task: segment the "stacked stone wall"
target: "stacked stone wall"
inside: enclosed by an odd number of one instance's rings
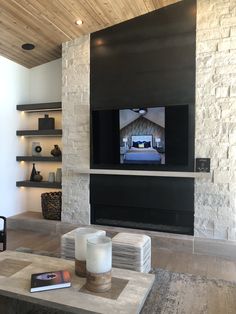
[[[211,158],[211,166],[213,174],[212,181],[199,179],[195,179],[195,236],[211,238],[236,240],[236,0],[197,0],[197,7],[196,77],[196,110],[195,151],[196,157],[207,157]]]
[[[86,224],[90,224],[89,184],[89,175],[81,175],[79,172],[80,169],[89,168],[90,160],[89,116],[90,112],[89,93],[90,59],[90,36],[88,35],[63,44],[62,57],[62,112],[63,142],[63,163],[62,161],[63,175],[62,216],[62,220],[65,222]]]

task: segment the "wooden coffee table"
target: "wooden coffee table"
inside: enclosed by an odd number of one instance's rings
[[[26,313],[32,306],[35,314],[41,312],[40,307],[45,307],[50,309],[50,313],[59,313],[58,310],[62,313],[122,313],[139,313],[150,290],[154,281],[154,275],[137,272],[121,269],[113,268],[112,273],[112,288],[109,292],[103,293],[91,293],[84,288],[86,279],[78,277],[74,274],[74,262],[67,260],[12,251],[6,251],[0,254],[0,313],[12,310],[12,313],[21,306],[21,314]],[[29,292],[31,274],[49,271],[61,270],[66,269],[70,271],[72,279],[72,287],[48,291],[32,293]],[[23,307],[19,304],[23,302]]]

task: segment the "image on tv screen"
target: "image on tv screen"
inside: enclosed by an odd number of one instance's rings
[[[165,107],[156,107],[154,108],[148,108],[126,109],[119,111],[120,137],[120,164],[165,164]]]

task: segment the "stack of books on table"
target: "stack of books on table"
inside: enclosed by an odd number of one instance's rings
[[[75,229],[71,231],[63,235],[62,234],[61,241],[61,257],[67,259],[74,259],[75,257],[75,235],[76,229]]]
[[[122,268],[148,273],[151,268],[151,238],[147,235],[128,233],[119,233],[112,238],[112,267]]]

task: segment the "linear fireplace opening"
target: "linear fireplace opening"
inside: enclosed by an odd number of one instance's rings
[[[133,176],[98,175],[90,175],[90,182],[91,223],[95,224],[115,226],[139,229],[193,235],[194,217],[194,202],[193,204],[194,179],[190,178],[143,177]]]
[[[167,225],[160,224],[144,223],[131,221],[127,221],[111,219],[97,218],[95,224],[98,225],[117,226],[119,227],[130,228],[146,230],[152,231],[156,231],[181,234],[193,235],[193,232],[192,227],[188,227]]]

